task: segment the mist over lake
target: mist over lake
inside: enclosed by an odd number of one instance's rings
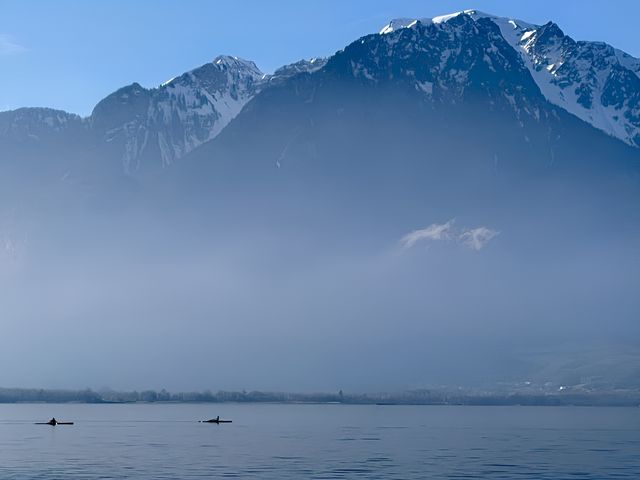
[[[636,33],[640,4],[632,0],[575,2],[478,0],[477,10],[459,2],[232,0],[167,2],[4,1],[0,18],[0,456],[0,479],[378,478],[639,479],[640,329],[640,54]]]

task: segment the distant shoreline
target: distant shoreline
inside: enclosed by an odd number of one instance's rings
[[[28,389],[18,388],[0,388],[0,404],[20,404],[29,403],[48,404],[52,403],[83,404],[139,404],[232,403],[311,404],[376,405],[391,406],[395,405],[488,406],[613,406],[636,407],[640,406],[640,390],[590,391],[574,391],[566,389],[560,392],[492,391],[425,389],[394,393],[293,393],[253,391],[185,392],[172,393],[162,390],[158,392],[151,390],[128,392],[81,390]]]

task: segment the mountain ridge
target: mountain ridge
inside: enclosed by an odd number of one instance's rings
[[[341,56],[342,49],[327,59],[302,60],[279,68],[272,74],[263,74],[253,61],[222,54],[212,61],[170,79],[153,88],[145,88],[136,83],[120,88],[97,103],[90,116],[84,118],[65,112],[39,108],[0,112],[0,141],[17,143],[34,142],[61,134],[70,129],[83,138],[81,144],[91,143],[106,161],[121,163],[124,174],[136,176],[168,167],[202,145],[216,138],[255,96],[266,90],[280,86],[296,75],[318,75],[334,59]],[[489,73],[494,66],[489,63],[502,60],[494,56],[498,50],[514,69],[526,69],[545,99],[595,128],[636,148],[640,147],[640,60],[601,42],[574,41],[552,22],[541,26],[505,17],[500,17],[475,10],[465,10],[455,13],[429,18],[402,18],[393,20],[380,30],[379,36],[393,38],[401,30],[417,32],[411,41],[419,43],[432,38],[454,39],[456,28],[463,37],[480,28],[484,33],[466,45],[473,56],[458,66],[446,65],[447,59],[423,55],[417,69],[434,71],[448,68],[447,74],[457,76],[460,92],[466,88],[464,82],[469,70],[489,61],[485,68]],[[357,73],[366,80],[382,73],[376,69],[398,54],[392,45],[383,53],[373,51],[368,68]],[[526,101],[532,86],[510,92],[508,100],[517,111]],[[433,96],[434,83],[426,78],[416,82],[414,87],[426,96]],[[498,46],[503,40],[513,52]],[[520,79],[526,83],[530,80],[521,71]],[[446,50],[441,49],[441,55],[451,55]],[[353,42],[364,42],[370,35]],[[476,47],[485,40],[482,48]]]
[[[380,34],[387,34],[402,28],[415,28],[418,22],[427,25],[440,25],[462,16],[475,20],[488,19],[499,27],[504,38],[521,57],[543,93],[548,100],[597,128],[635,147],[640,147],[640,60],[603,42],[575,41],[564,33],[554,22],[548,22],[540,27],[514,18],[500,17],[475,10],[465,10],[453,14],[430,18],[413,19],[405,18],[393,20],[380,30]],[[624,94],[625,89],[633,90],[627,99]]]

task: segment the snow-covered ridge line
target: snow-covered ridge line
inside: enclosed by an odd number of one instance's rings
[[[404,18],[394,19],[379,31],[382,36],[406,28],[415,28],[419,25],[427,26],[436,25],[444,28],[453,19],[463,15],[473,20],[488,19],[498,26],[502,35],[512,48],[517,51],[542,93],[548,101],[560,107],[600,130],[633,146],[640,147],[640,60],[603,42],[576,41],[563,33],[558,26],[550,22],[542,26],[532,24],[516,19],[495,16],[475,10],[466,10],[431,18]]]
[[[62,132],[72,124],[96,133],[114,154],[119,155],[126,173],[134,174],[147,163],[159,163],[156,167],[169,165],[204,143],[216,137],[240,112],[248,102],[264,88],[298,74],[316,72],[328,62],[323,57],[299,61],[279,68],[272,74],[264,74],[254,62],[230,55],[219,55],[210,62],[171,78],[155,87],[146,88],[136,83],[120,88],[100,101],[89,116],[85,117],[45,108],[26,108],[0,113],[0,137],[36,140],[48,132]]]
[[[271,82],[304,72],[311,72],[323,67],[327,60],[321,59],[303,60],[280,68],[273,74],[264,74],[254,62],[236,56],[220,55],[208,63],[166,81],[154,88],[146,89],[137,84],[118,90],[99,103],[90,117],[94,123],[106,124],[105,133],[105,142],[115,145],[122,145],[122,162],[127,173],[134,173],[140,169],[145,155],[159,157],[163,167],[171,164],[204,143],[213,139],[236,117],[248,102]],[[116,112],[129,111],[128,117],[123,122]],[[120,118],[109,122],[109,115]]]
[[[528,29],[537,27],[538,26],[519,20],[501,17],[496,16],[476,10],[465,10],[457,12],[430,18],[426,17],[420,18],[402,18],[394,19],[380,30],[379,34],[387,34],[403,28],[411,28],[417,25],[418,22],[423,25],[442,24],[461,15],[467,15],[475,20],[481,18],[488,18],[494,20],[503,21],[507,23],[516,23],[519,27]]]
[[[127,173],[134,173],[141,168],[144,157],[159,158],[161,166],[168,166],[200,145],[214,138],[239,112],[258,90],[263,75],[254,62],[222,54],[210,62],[171,79],[154,88],[147,89],[135,84],[120,89],[98,103],[91,114],[90,121],[97,130],[104,132],[104,142],[121,149],[123,166]]]

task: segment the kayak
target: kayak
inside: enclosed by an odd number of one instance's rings
[[[213,419],[209,419],[211,420],[200,421],[200,423],[214,423],[218,424],[223,423],[232,423],[232,421],[230,420],[225,420]]]
[[[61,425],[72,425],[75,423],[71,422],[60,422],[55,419],[55,417],[53,418],[47,422],[38,422],[35,424],[40,425],[48,425],[52,426]]]
[[[74,422],[58,422],[54,423],[50,422],[37,422],[34,424],[39,425],[48,425],[52,426],[61,425],[74,425]]]

